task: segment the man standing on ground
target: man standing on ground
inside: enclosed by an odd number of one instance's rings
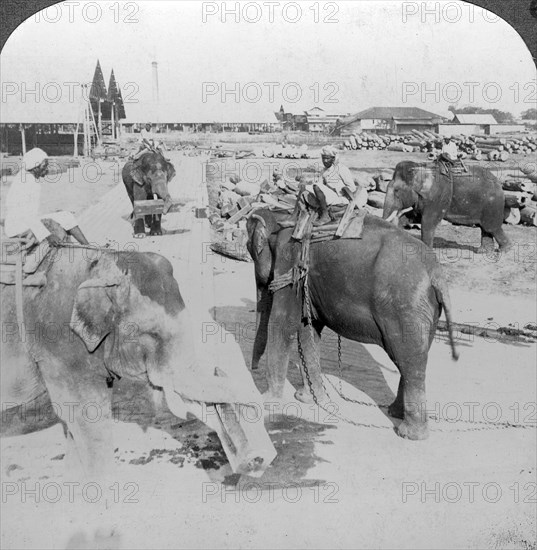
[[[47,238],[51,245],[58,245],[60,241],[58,236],[51,234],[41,221],[46,218],[54,220],[69,234],[73,236],[78,242],[85,245],[89,244],[72,213],[64,211],[40,215],[39,210],[41,188],[48,170],[48,156],[44,151],[38,148],[34,148],[26,153],[22,160],[22,166],[10,187],[6,199],[6,216],[4,224],[5,235],[9,238],[19,237],[31,233],[39,243]]]

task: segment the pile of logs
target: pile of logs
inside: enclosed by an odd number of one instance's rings
[[[457,146],[460,159],[471,158],[475,160],[488,160],[505,162],[513,154],[529,155],[537,151],[537,135],[523,135],[504,137],[477,135],[464,136],[456,134],[453,138]],[[347,150],[384,150],[404,152],[421,152],[428,153],[428,160],[435,160],[441,152],[443,144],[444,136],[430,131],[424,131],[412,130],[411,134],[397,135],[378,135],[365,132],[350,135],[344,145]]]
[[[407,152],[412,152],[414,149],[414,144],[415,140],[414,136],[408,134],[406,135],[379,135],[371,133],[363,132],[359,134],[352,134],[344,143],[344,148],[351,150],[385,150]]]
[[[247,235],[246,228],[246,220],[253,210],[273,205],[293,212],[296,204],[296,194],[298,190],[298,183],[282,181],[280,185],[271,184],[266,180],[259,184],[241,181],[238,177],[232,175],[227,181],[221,184],[216,205],[211,206],[209,218],[213,229],[217,234],[211,247],[215,252],[243,261],[251,261],[246,248]]]
[[[502,180],[502,186],[504,190],[505,200],[504,222],[512,225],[521,224],[533,226],[537,226],[537,173],[526,173],[521,170],[519,176],[514,169],[511,174],[507,174]]]

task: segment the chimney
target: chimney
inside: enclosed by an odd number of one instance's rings
[[[153,97],[153,101],[158,104],[159,98],[158,75],[158,64],[155,60],[152,63],[152,83]]]

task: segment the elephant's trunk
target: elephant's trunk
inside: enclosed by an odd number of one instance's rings
[[[180,322],[167,357],[168,364],[154,376],[150,374],[150,378],[153,383],[162,387],[171,410],[174,405],[178,413],[188,411],[197,414],[188,408],[188,403],[193,401],[209,403],[237,403],[246,404],[259,401],[259,395],[250,377],[246,380],[227,377],[223,369],[218,368],[213,364],[208,364],[199,361],[196,355],[194,344],[194,338],[188,325],[188,320],[185,316]]]
[[[254,343],[251,368],[254,370],[259,368],[259,362],[265,351],[269,334],[269,321],[272,304],[272,293],[266,288],[257,288],[257,303],[256,326],[256,335]]]
[[[171,197],[169,193],[166,175],[167,174],[163,173],[155,176],[156,177],[152,180],[151,187],[152,192],[162,199],[167,203],[171,201]]]

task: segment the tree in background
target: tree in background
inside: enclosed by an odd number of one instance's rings
[[[537,109],[535,108],[531,108],[521,113],[521,119],[524,120],[537,120]]]

